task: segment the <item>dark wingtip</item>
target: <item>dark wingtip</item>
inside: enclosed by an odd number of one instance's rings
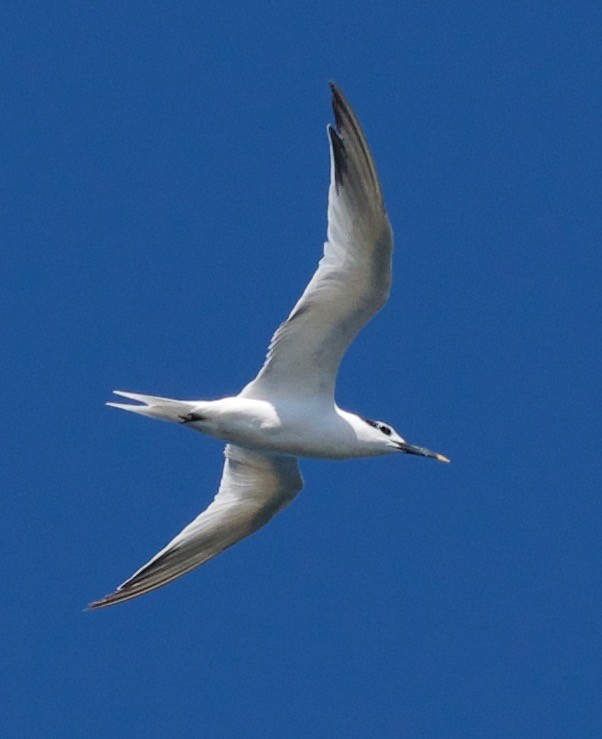
[[[331,92],[331,103],[337,129],[339,133],[342,133],[342,110],[349,107],[340,89],[335,82],[331,80],[329,84]]]
[[[350,105],[340,89],[332,79],[329,83],[331,94],[331,102],[337,133],[342,147],[346,142],[349,148],[355,151],[349,155],[358,159],[358,166],[364,170],[363,176],[371,181],[371,185],[377,197],[382,200],[382,196],[380,192],[380,187],[366,141],[358,121]],[[344,155],[347,156],[347,150]]]
[[[98,610],[121,602],[129,598],[123,598],[123,594],[119,589],[96,601],[89,603],[83,611],[89,611]]]
[[[334,165],[335,183],[337,187],[342,184],[347,171],[347,153],[343,141],[333,126],[329,124],[327,128],[331,144],[335,167]]]

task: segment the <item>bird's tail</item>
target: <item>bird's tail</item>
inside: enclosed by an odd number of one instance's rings
[[[105,405],[140,414],[149,417],[174,422],[182,423],[197,405],[193,402],[148,395],[138,394],[115,390],[114,394],[144,404],[139,405],[109,402]]]

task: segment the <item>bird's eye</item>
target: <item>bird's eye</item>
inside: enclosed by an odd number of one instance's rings
[[[370,419],[364,419],[366,423],[375,428],[379,430],[386,435],[390,436],[393,430],[385,424],[379,421],[374,421]]]

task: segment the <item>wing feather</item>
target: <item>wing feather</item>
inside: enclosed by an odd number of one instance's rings
[[[339,89],[331,82],[332,102],[336,127],[328,126],[331,162],[331,171],[328,206],[328,227],[324,253],[316,272],[286,321],[277,330],[272,338],[265,362],[257,377],[242,390],[242,397],[269,398],[293,394],[297,397],[333,399],[338,366],[347,348],[361,329],[386,301],[389,294],[391,278],[392,232],[386,215],[380,187],[371,155],[357,119]]]
[[[291,502],[303,486],[296,459],[284,456],[269,456],[228,444],[225,450],[226,459],[219,490],[210,506],[187,526],[163,549],[111,594],[89,605],[90,610],[117,604],[151,591],[168,583],[207,561],[266,524],[274,515]]]

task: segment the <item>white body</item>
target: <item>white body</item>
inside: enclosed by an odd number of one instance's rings
[[[365,421],[354,414],[342,410],[334,403],[328,406],[321,403],[311,403],[304,400],[281,400],[272,401],[243,398],[237,396],[203,403],[193,402],[195,411],[207,417],[207,421],[189,422],[187,426],[206,434],[233,444],[257,451],[298,456],[331,459],[343,459],[385,455],[399,451],[394,445],[386,446],[383,441]]]

